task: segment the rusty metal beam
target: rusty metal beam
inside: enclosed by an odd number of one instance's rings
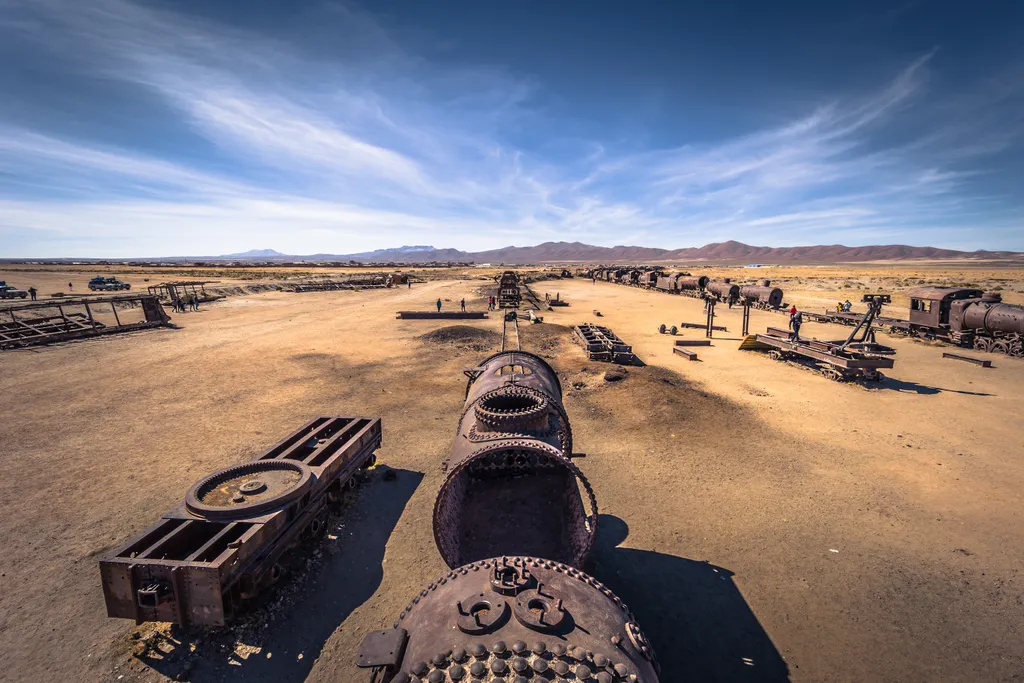
[[[398,311],[396,317],[398,319],[485,319],[488,317],[486,311],[478,311],[474,312],[448,311],[437,312],[433,311]]]
[[[952,359],[968,362],[987,368],[991,367],[991,360],[975,358],[958,354],[946,352],[943,352],[942,357]]]

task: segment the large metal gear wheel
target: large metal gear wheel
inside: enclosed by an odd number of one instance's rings
[[[226,468],[207,476],[195,484],[186,496],[186,507],[191,513],[210,519],[228,519],[251,516],[278,509],[296,500],[306,493],[315,481],[311,470],[301,462],[285,460],[260,460]]]

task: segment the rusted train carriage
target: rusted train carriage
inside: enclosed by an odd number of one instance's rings
[[[654,288],[660,291],[671,293],[677,293],[676,282],[683,275],[677,272],[669,274],[663,273],[657,278]]]
[[[637,283],[641,287],[649,289],[655,287],[657,280],[664,272],[659,269],[647,269],[642,271]]]

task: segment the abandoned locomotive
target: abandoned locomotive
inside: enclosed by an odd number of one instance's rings
[[[999,293],[967,288],[920,287],[906,292],[910,299],[909,321],[887,321],[890,332],[943,340],[961,346],[1024,358],[1024,306],[1003,303]]]
[[[449,568],[505,554],[539,556],[580,567],[591,549],[597,522],[596,500],[589,482],[572,460],[572,431],[562,403],[562,388],[555,372],[540,356],[520,351],[497,353],[467,372],[466,402],[450,458],[445,465],[446,475],[435,500],[433,519],[435,542]],[[581,490],[586,492],[589,513],[585,508]]]
[[[652,648],[625,604],[601,583],[579,570],[594,543],[598,518],[595,495],[587,479],[572,461],[572,435],[557,374],[541,357],[522,351],[501,351],[467,372],[466,400],[444,480],[435,500],[433,521],[436,546],[451,571],[422,590],[389,629],[368,633],[357,654],[357,665],[372,670],[370,680],[379,683],[443,682],[469,680],[575,680],[605,683],[657,683],[658,665]]]

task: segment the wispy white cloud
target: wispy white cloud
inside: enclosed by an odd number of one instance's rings
[[[1019,199],[980,193],[974,185],[987,157],[1019,146],[1024,129],[1002,126],[990,109],[981,117],[966,95],[939,120],[932,120],[927,102],[932,54],[922,55],[870,93],[837,93],[802,117],[729,138],[668,149],[627,151],[605,139],[578,146],[580,154],[540,155],[508,143],[508,126],[536,126],[543,137],[544,115],[530,106],[543,87],[492,68],[438,68],[408,53],[367,17],[336,4],[323,10],[336,25],[339,41],[360,54],[315,56],[287,35],[271,38],[120,0],[0,0],[8,20],[0,22],[0,40],[9,35],[58,61],[65,72],[116,82],[147,92],[163,105],[165,113],[211,150],[214,157],[102,143],[74,132],[7,123],[0,104],[0,177],[15,181],[0,187],[0,234],[5,254],[142,254],[231,251],[264,245],[295,253],[360,251],[407,241],[477,249],[562,238],[614,245],[629,239],[674,248],[729,238],[776,245],[826,241],[955,242],[982,223],[990,228],[978,246],[993,246],[1022,228]],[[979,96],[1005,104],[1020,99],[1020,84],[1003,78]],[[889,126],[909,123],[898,144],[884,141]]]

